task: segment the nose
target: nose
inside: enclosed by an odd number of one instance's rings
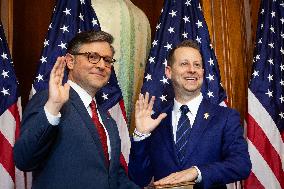
[[[95,66],[101,69],[104,69],[105,67],[105,63],[102,57],[99,61],[99,62],[96,63]]]
[[[188,64],[186,69],[187,69],[188,72],[193,73],[196,71],[193,65],[192,64]]]

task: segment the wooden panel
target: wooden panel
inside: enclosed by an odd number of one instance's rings
[[[246,31],[246,23],[244,11],[244,3],[237,0],[223,0],[218,1],[214,0],[207,1],[203,0],[204,15],[207,22],[211,37],[212,42],[216,52],[222,79],[222,83],[227,93],[229,106],[237,109],[241,114],[243,119],[246,109],[246,105],[247,75],[248,59],[246,55],[248,51]]]
[[[36,0],[38,1],[30,0],[19,0],[14,5],[14,27],[13,54],[15,66],[16,73],[18,77],[20,84],[20,92],[22,97],[23,107],[27,103],[29,94],[33,80],[35,76],[38,62],[40,54],[42,49],[43,43],[51,17],[52,11],[54,7],[55,0]]]
[[[5,35],[7,39],[8,44],[10,49],[11,54],[12,53],[13,35],[13,0],[1,0],[0,3],[1,19],[4,29]]]

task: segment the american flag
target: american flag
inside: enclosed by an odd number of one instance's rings
[[[202,92],[204,97],[213,103],[218,104],[223,102],[226,98],[225,92],[221,84],[221,80],[217,60],[215,56],[212,44],[211,44],[208,30],[199,0],[180,0],[176,1],[170,0],[165,0],[161,15],[160,16],[159,22],[156,27],[156,32],[154,41],[153,41],[145,71],[144,82],[142,88],[142,93],[148,92],[152,95],[156,96],[156,100],[153,108],[155,113],[154,115],[158,115],[163,110],[174,97],[173,91],[170,80],[169,81],[165,74],[165,67],[167,64],[167,55],[172,48],[183,40],[190,39],[194,40],[199,43],[204,64],[205,75],[206,79],[204,81],[202,88]]]
[[[253,62],[253,69],[248,90],[248,113],[246,117],[247,125],[247,136],[248,140],[250,157],[252,162],[252,171],[245,183],[245,188],[250,189],[260,189],[264,188],[269,189],[277,189],[284,188],[284,100],[284,0],[262,0],[259,14],[256,41]]]
[[[33,93],[49,88],[48,85],[50,72],[58,56],[65,56],[68,42],[79,32],[91,30],[100,30],[100,25],[94,10],[91,5],[91,0],[58,0],[54,10],[51,22],[49,26],[47,36],[43,44],[43,49],[39,63],[39,68],[33,86]],[[96,94],[96,98],[99,105],[109,112],[117,124],[122,144],[122,153],[121,160],[126,168],[126,165],[130,150],[130,141],[126,118],[126,116],[122,94],[122,93],[118,84],[114,70],[113,68],[109,83]],[[65,82],[66,80],[66,73],[65,75]]]
[[[6,40],[2,24],[0,21],[0,72],[1,73],[0,78],[0,189],[12,189],[16,188],[20,189],[25,187],[23,173],[16,169],[14,164],[13,157],[13,148],[15,141],[19,135],[20,118],[21,110],[21,106],[20,99],[18,91],[18,84],[16,76],[14,70],[13,64]]]

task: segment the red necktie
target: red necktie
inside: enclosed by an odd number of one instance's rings
[[[94,100],[93,99],[90,105],[92,113],[92,119],[96,127],[99,134],[100,139],[103,149],[103,150],[105,157],[107,165],[109,165],[109,158],[107,142],[107,138],[105,130],[103,126],[99,120],[98,114],[97,113],[96,104]]]

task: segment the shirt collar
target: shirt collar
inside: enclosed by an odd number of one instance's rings
[[[76,91],[83,103],[86,108],[88,108],[90,104],[92,101],[93,99],[95,102],[95,98],[92,99],[92,98],[84,89],[74,82],[70,80],[68,80],[67,83]]]
[[[198,96],[191,100],[186,103],[185,105],[187,105],[190,111],[190,113],[194,115],[195,117],[197,114],[197,112],[200,104],[203,98],[202,94],[201,92]],[[174,105],[173,110],[175,113],[179,113],[180,112],[180,108],[183,104],[180,103],[174,99]]]

